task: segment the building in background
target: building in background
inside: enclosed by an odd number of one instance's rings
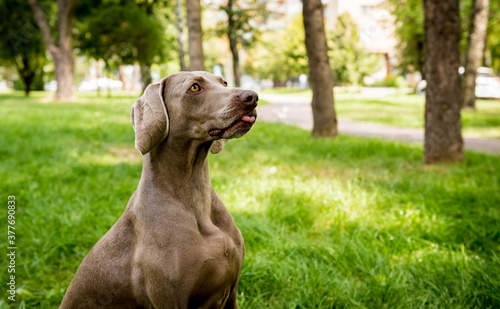
[[[385,67],[375,74],[377,80],[383,79],[391,75],[392,69],[391,63],[395,60],[396,44],[394,19],[390,12],[382,5],[385,0],[331,0],[329,1],[324,1],[325,6],[325,14],[327,27],[331,29],[335,28],[337,17],[346,12],[350,14],[359,27],[360,35],[360,41],[368,52],[381,55],[385,58]]]

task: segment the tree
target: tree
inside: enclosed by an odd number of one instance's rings
[[[183,41],[184,37],[183,32],[184,27],[183,22],[184,18],[183,17],[182,0],[176,0],[176,6],[175,10],[176,18],[177,36],[178,48],[178,53],[180,68],[181,71],[186,71],[187,69],[185,62],[184,44]]]
[[[460,115],[461,101],[461,83],[458,71],[460,64],[459,42],[460,38],[460,20],[458,0],[424,0],[425,26],[425,69],[427,82],[425,112],[425,133],[424,150],[425,162],[430,163],[452,161],[462,161],[464,157]]]
[[[80,32],[78,47],[90,57],[97,59],[102,59],[109,65],[114,62],[117,67],[123,64],[132,64],[138,62],[140,66],[142,82],[144,88],[151,83],[150,67],[154,63],[162,62],[167,56],[167,43],[174,39],[165,36],[161,22],[153,15],[148,15],[146,10],[142,10],[136,3],[128,3],[124,5],[105,4],[98,7],[88,17]]]
[[[200,0],[186,0],[187,12],[188,35],[189,39],[188,41],[189,47],[189,56],[190,60],[189,69],[192,71],[204,71],[204,58],[203,53],[202,38],[203,34],[201,24],[201,7]]]
[[[307,52],[309,68],[309,80],[313,93],[312,105],[313,117],[313,136],[322,137],[335,137],[337,134],[337,121],[334,108],[333,85],[333,79],[328,56],[328,51],[323,18],[323,8],[321,0],[303,0],[303,18],[305,33],[305,43]]]
[[[327,34],[328,40],[330,65],[334,76],[335,83],[344,83],[358,85],[363,84],[363,79],[371,74],[376,72],[379,67],[380,62],[378,57],[366,51],[360,42],[359,28],[349,13],[345,12],[337,18],[335,29]]]
[[[232,55],[233,73],[234,82],[236,87],[240,86],[241,71],[239,55],[239,48],[247,48],[255,43],[260,33],[257,27],[259,23],[258,19],[264,19],[266,15],[265,2],[258,0],[252,0],[243,2],[238,4],[236,0],[228,0],[226,5],[221,5],[220,9],[226,13],[227,17],[227,24],[219,22],[217,32],[219,36],[226,35],[228,39],[230,50]]]
[[[423,2],[420,0],[388,0],[380,5],[387,5],[395,18],[396,31],[395,32],[398,42],[397,46],[398,52],[398,66],[403,73],[420,71],[425,80],[425,73],[423,69],[424,56],[424,21]],[[483,61],[486,66],[491,66],[498,74],[500,71],[500,1],[491,1],[489,4],[489,12],[486,43],[485,51]],[[467,49],[469,33],[470,29],[469,25],[472,9],[472,4],[473,0],[462,0],[460,3],[460,15],[463,21],[461,29],[462,37],[460,51],[464,56],[461,60],[465,60],[465,55]]]
[[[476,98],[475,94],[477,71],[483,59],[488,21],[488,10],[489,0],[473,0],[470,16],[469,33],[467,44],[467,50],[465,56],[465,68],[463,84],[464,99],[461,107],[475,109],[475,102]]]
[[[228,16],[228,32],[229,44],[232,56],[233,68],[233,75],[235,86],[238,87],[240,86],[240,73],[239,56],[237,46],[237,41],[235,27],[235,22],[234,18],[235,16],[233,8],[233,0],[228,0],[225,12]]]
[[[43,75],[43,67],[46,62],[45,50],[39,29],[33,22],[33,14],[29,5],[25,2],[20,2],[16,0],[0,0],[0,11],[9,12],[0,21],[0,32],[6,34],[7,38],[0,41],[0,59],[10,66],[14,66],[24,85],[24,90],[27,97],[30,93],[35,77]]]
[[[283,85],[285,81],[289,80],[300,75],[308,73],[307,54],[304,42],[304,28],[302,16],[298,14],[284,29],[264,32],[258,43],[249,55],[250,61],[246,61],[245,70],[262,79],[272,79],[275,85]],[[344,13],[337,18],[335,30],[327,32],[328,54],[335,83],[362,84],[363,78],[375,72],[379,67],[380,62],[378,57],[365,51],[359,40],[359,30],[357,25],[348,13]]]
[[[56,45],[50,29],[49,24],[41,7],[38,0],[28,0],[33,11],[36,22],[41,32],[46,49],[50,52],[54,65],[57,84],[57,88],[55,96],[55,100],[65,100],[73,98],[72,88],[74,73],[74,63],[72,45],[72,40],[73,20],[75,8],[77,0],[57,0],[58,9],[57,16],[57,27],[58,41]]]
[[[262,37],[258,40],[257,44],[251,44],[251,52],[249,52],[245,63],[245,71],[261,79],[272,79],[275,87],[284,85],[286,81],[303,74],[308,74],[308,69],[307,54],[304,42],[304,29],[303,20],[301,14],[298,14],[285,28],[272,31],[266,31],[262,33]]]

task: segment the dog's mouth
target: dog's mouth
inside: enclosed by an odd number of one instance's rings
[[[256,114],[254,113],[250,115],[245,115],[240,118],[236,120],[230,125],[224,128],[214,128],[208,131],[210,136],[217,137],[225,137],[223,138],[232,137],[235,135],[241,136],[248,132],[256,121]]]

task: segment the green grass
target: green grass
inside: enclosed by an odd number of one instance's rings
[[[463,164],[430,166],[423,164],[421,146],[371,139],[342,136],[334,140],[311,139],[309,132],[286,125],[257,123],[254,129],[241,139],[229,141],[222,153],[210,156],[212,184],[233,215],[245,238],[246,254],[239,288],[239,305],[244,308],[499,308],[500,301],[500,157],[468,152]],[[93,99],[87,96],[74,103],[38,103],[39,98],[25,99],[16,94],[0,94],[0,191],[5,205],[8,195],[17,195],[17,264],[18,302],[11,307],[42,308],[57,308],[80,262],[95,243],[117,220],[138,183],[141,170],[141,158],[133,148],[133,134],[128,115],[135,96]],[[6,235],[1,243],[2,265],[6,265]],[[6,210],[4,205],[0,230],[6,231]],[[4,287],[0,307],[8,308]],[[5,267],[0,276],[3,283],[8,281]]]
[[[358,94],[335,91],[335,105],[338,118],[378,123],[404,127],[424,128],[424,113],[425,97],[414,95],[405,95],[401,94],[382,97],[375,97],[365,96]],[[500,100],[477,100],[477,111],[463,110],[462,117],[463,133],[468,136],[475,137],[500,138]],[[303,90],[282,88],[266,90],[262,93],[289,95],[311,98],[312,94],[310,90]]]

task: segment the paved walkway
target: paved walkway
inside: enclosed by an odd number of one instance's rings
[[[259,97],[272,103],[258,108],[258,114],[259,120],[270,122],[279,122],[298,126],[308,130],[312,130],[313,124],[311,107],[309,98],[301,96],[262,94]],[[344,119],[338,119],[338,129],[341,134],[352,135],[367,137],[372,137],[409,142],[418,142],[423,143],[424,133],[424,129],[398,127],[380,124],[348,120]],[[474,138],[465,136],[464,139],[466,149],[494,154],[500,154],[500,140],[496,139],[478,138]]]

